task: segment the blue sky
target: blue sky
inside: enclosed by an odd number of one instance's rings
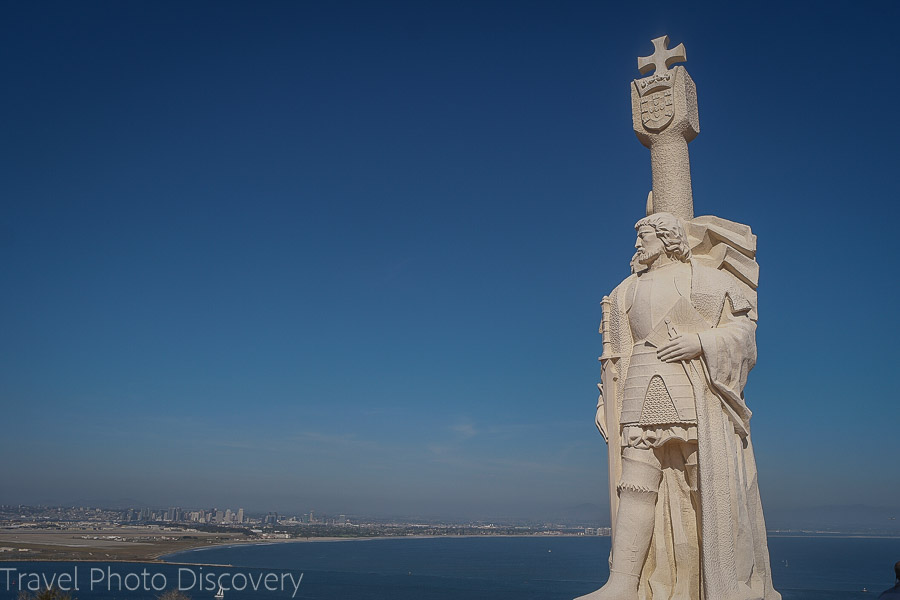
[[[652,38],[665,34],[687,47],[687,66],[698,87],[701,134],[690,146],[696,211],[750,224],[759,237],[760,293],[759,361],[747,388],[764,505],[782,509],[835,504],[894,504],[900,496],[896,319],[890,299],[897,296],[898,151],[896,3],[454,2],[210,3],[6,3],[1,21],[3,217],[0,221],[0,401],[3,419],[0,503],[135,499],[148,504],[470,517],[543,516],[587,502],[607,507],[605,446],[592,424],[598,376],[600,298],[625,277],[650,181],[649,155],[632,133],[628,86]]]

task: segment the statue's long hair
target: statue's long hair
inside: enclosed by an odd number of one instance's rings
[[[635,225],[636,230],[643,226],[648,226],[652,227],[663,244],[667,255],[671,256],[682,262],[687,262],[691,256],[691,252],[687,237],[680,220],[671,213],[659,212],[648,216],[639,220]]]

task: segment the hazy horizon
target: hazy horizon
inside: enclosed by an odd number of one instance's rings
[[[209,510],[242,509],[247,517],[258,518],[275,511],[281,518],[306,516],[312,511],[319,520],[345,515],[357,524],[373,519],[378,521],[463,523],[492,522],[497,524],[524,523],[554,523],[572,525],[609,527],[609,508],[598,503],[586,503],[575,506],[563,506],[547,507],[542,514],[519,514],[502,509],[493,512],[473,510],[465,514],[456,513],[419,511],[410,513],[373,510],[354,511],[336,510],[326,506],[234,506],[220,503],[194,505],[166,504],[148,504],[132,498],[109,500],[78,498],[64,503],[44,505],[49,508],[68,507],[101,508],[111,510],[139,509],[166,510],[177,508],[188,511]],[[852,505],[819,505],[794,508],[766,507],[766,526],[769,531],[781,530],[785,531],[814,530],[879,535],[900,536],[900,507],[887,504],[856,504]]]

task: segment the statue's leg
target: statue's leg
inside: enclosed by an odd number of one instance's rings
[[[666,534],[653,537],[652,552],[657,558],[648,583],[653,593],[651,597],[674,598],[681,600],[700,600],[700,550],[696,477],[697,473],[696,443],[684,443],[674,440],[666,443],[659,455],[664,470],[657,510],[657,530],[661,513],[666,524],[663,528]],[[661,511],[660,506],[665,501],[666,507]]]
[[[652,449],[624,448],[622,474],[619,486],[619,503],[616,520],[616,534],[612,542],[612,556],[609,579],[603,588],[576,600],[637,600],[641,571],[647,556],[654,526],[656,505],[661,477],[660,463]]]

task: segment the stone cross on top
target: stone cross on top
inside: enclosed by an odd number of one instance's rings
[[[650,57],[638,57],[638,70],[643,76],[655,69],[658,74],[668,69],[672,64],[686,61],[686,54],[684,44],[681,43],[673,49],[668,49],[669,37],[665,35],[652,40],[654,52]]]
[[[687,59],[683,43],[672,49],[668,49],[669,39],[667,35],[652,40],[654,52],[651,56],[638,58],[638,70],[645,77],[633,81],[631,87],[633,128],[640,142],[650,150],[652,173],[652,194],[647,207],[648,214],[659,212],[669,212],[684,220],[693,219],[693,203],[688,144],[700,132],[695,85],[683,66],[668,67]]]

